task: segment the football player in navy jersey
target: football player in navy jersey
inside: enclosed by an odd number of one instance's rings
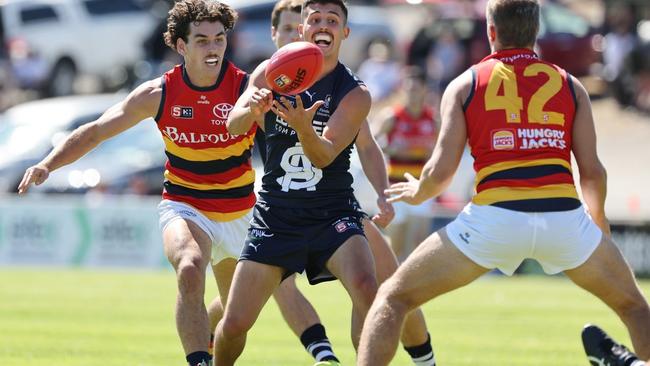
[[[299,31],[303,39],[319,46],[324,54],[323,72],[316,83],[305,92],[293,98],[273,94],[266,83],[262,67],[258,67],[252,75],[247,89],[238,101],[229,118],[228,129],[233,134],[243,133],[256,123],[266,131],[266,160],[263,181],[246,245],[236,269],[224,316],[215,332],[215,365],[232,365],[242,352],[245,338],[264,305],[284,278],[304,270],[311,284],[338,278],[349,294],[353,305],[351,333],[354,346],[358,344],[360,327],[377,290],[373,259],[363,232],[362,221],[363,216],[353,195],[349,170],[351,148],[370,108],[371,100],[366,87],[338,59],[340,44],[349,35],[346,4],[339,0],[309,0],[304,3]]]
[[[383,192],[387,185],[387,177],[383,154],[370,132],[368,124],[364,122],[355,143],[365,172],[378,195],[377,204],[381,211],[371,219],[363,218],[363,228],[375,260],[378,281],[385,279],[397,268],[398,263],[386,240],[376,225],[385,227],[393,217],[393,211]],[[296,276],[292,275],[284,280],[273,295],[284,318],[306,349],[320,365],[336,365],[338,360],[326,335],[325,327],[321,324],[317,313],[297,287],[295,281]],[[275,45],[279,48],[289,43],[300,40],[298,29],[301,19],[302,0],[280,0],[275,5],[271,15],[271,35]],[[412,359],[415,365],[426,366],[436,365],[422,312],[418,309],[411,314],[405,325],[402,338],[405,349]],[[216,325],[222,313],[219,299],[215,299],[209,309],[211,323]],[[307,91],[307,97],[311,98],[316,96]],[[262,135],[258,129],[257,136]],[[265,64],[258,66],[263,69]]]

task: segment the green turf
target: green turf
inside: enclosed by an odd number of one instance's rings
[[[0,366],[183,366],[184,359],[173,321],[175,282],[173,272],[5,269],[0,269]],[[587,366],[579,339],[579,333],[583,323],[596,322],[629,345],[624,327],[604,305],[563,278],[490,276],[467,287],[429,303],[424,309],[440,366],[470,365],[493,366],[522,365]],[[275,305],[271,301],[254,327],[239,365],[312,365],[311,359],[282,321]],[[354,365],[354,353],[349,340],[349,301],[338,283],[331,283],[310,287],[300,280],[299,284],[317,308],[343,365]],[[399,351],[393,365],[410,365],[405,352]],[[650,281],[641,283],[645,293],[650,293]],[[214,295],[216,286],[209,284],[208,296]]]

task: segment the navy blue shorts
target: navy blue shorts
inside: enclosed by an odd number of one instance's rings
[[[326,268],[326,263],[334,253],[346,240],[355,235],[364,235],[362,224],[362,219],[365,214],[359,210],[355,200],[349,204],[315,209],[271,207],[263,202],[258,202],[254,208],[253,217],[246,241],[239,260],[248,260],[285,268],[283,279],[293,274],[305,271],[311,285],[318,283],[337,279]]]

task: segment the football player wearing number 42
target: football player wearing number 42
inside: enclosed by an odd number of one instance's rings
[[[510,276],[525,258],[535,258],[549,274],[564,272],[574,283],[598,297],[616,312],[628,329],[634,348],[641,359],[650,360],[650,309],[634,278],[632,271],[611,239],[609,226],[604,210],[606,191],[606,172],[597,155],[595,130],[588,94],[579,81],[557,66],[540,60],[533,51],[539,26],[539,3],[534,0],[491,0],[486,4],[487,34],[493,53],[455,79],[444,92],[441,105],[442,127],[438,142],[419,179],[408,175],[408,181],[392,185],[387,191],[391,196],[390,200],[418,204],[441,193],[452,179],[467,140],[475,159],[476,195],[452,223],[427,238],[381,287],[366,318],[360,343],[358,365],[386,366],[394,355],[404,317],[409,311],[438,296],[467,284],[495,267]],[[571,170],[571,152],[575,157],[580,175],[580,182],[584,203],[579,200]]]

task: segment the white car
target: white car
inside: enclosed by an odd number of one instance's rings
[[[14,192],[26,168],[38,162],[49,153],[54,146],[76,127],[96,119],[107,109],[127,96],[123,93],[109,94],[74,96],[45,99],[20,104],[8,109],[0,118],[0,193]]]
[[[137,0],[0,0],[0,34],[4,34],[9,56],[14,72],[14,76],[20,87],[42,89],[47,95],[67,95],[73,92],[74,83],[78,76],[94,76],[103,81],[113,79],[144,58],[143,42],[153,29],[156,23],[156,17],[138,4]]]

